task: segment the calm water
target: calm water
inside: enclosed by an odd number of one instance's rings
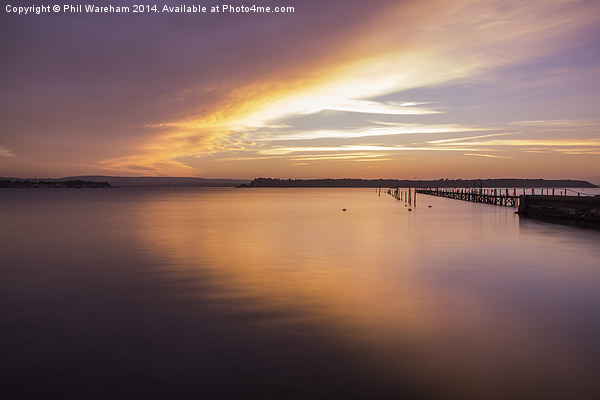
[[[513,209],[424,196],[410,213],[403,203],[368,189],[124,189],[105,190],[35,189],[5,189],[0,192],[1,312],[3,391],[9,398],[148,399],[296,398],[517,399],[596,399],[600,395],[600,231],[519,219]]]

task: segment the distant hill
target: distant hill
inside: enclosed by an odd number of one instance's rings
[[[476,179],[472,180],[452,179],[426,180],[401,180],[379,179],[370,180],[358,179],[289,179],[287,180],[275,178],[257,178],[247,185],[242,185],[242,187],[407,187],[420,188],[443,187],[473,187],[496,188],[531,188],[548,187],[571,188],[595,188],[596,186],[589,182],[580,180],[556,180],[534,179]]]
[[[37,179],[38,181],[42,180],[48,182],[82,181],[95,182],[107,182],[114,187],[234,187],[249,183],[249,180],[227,179],[211,179],[187,177],[126,177],[104,176],[74,176],[55,179]],[[20,180],[20,178],[0,178],[8,180]],[[33,181],[33,178],[27,179]]]
[[[5,179],[0,179],[0,188],[80,188],[78,189],[87,188],[110,188],[111,186],[108,182],[102,181],[68,180],[63,181],[45,180],[27,180]]]

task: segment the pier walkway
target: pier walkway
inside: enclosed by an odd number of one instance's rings
[[[520,196],[516,194],[516,189],[513,190],[513,193],[509,193],[509,189],[484,189],[478,188],[470,189],[466,188],[454,189],[444,189],[436,188],[434,189],[416,189],[417,193],[468,201],[511,207],[518,207]]]
[[[525,196],[546,195],[561,198],[566,196],[571,197],[575,194],[577,198],[582,194],[586,196],[592,195],[583,193],[570,189],[558,190],[554,188],[519,189],[519,195],[516,188],[511,189],[495,189],[473,188],[429,188],[425,189],[414,189],[414,196],[417,193],[449,198],[466,201],[519,208],[520,203]],[[390,194],[398,193],[398,189],[394,188]]]

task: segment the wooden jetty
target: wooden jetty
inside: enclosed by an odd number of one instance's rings
[[[530,196],[542,195],[558,197],[560,198],[568,196],[570,191],[578,197],[582,194],[581,193],[570,189],[558,190],[554,188],[527,189],[523,188],[518,190],[523,193],[518,193],[516,188],[508,189],[489,189],[478,187],[474,188],[437,188],[415,189],[414,193],[424,194],[466,201],[474,202],[518,208],[520,203],[525,196]],[[395,188],[396,192],[399,190]]]
[[[391,187],[387,190],[388,194],[398,200],[404,200],[406,206],[416,205],[416,193],[467,201],[518,208],[517,213],[523,216],[542,219],[565,220],[574,220],[586,223],[600,224],[600,195],[584,193],[569,189],[558,191],[554,188],[532,189],[528,195],[529,189],[522,189],[522,193],[517,194],[517,189],[456,188],[452,189],[444,188],[434,188],[424,189]]]
[[[455,189],[437,188],[431,189],[415,189],[417,193],[449,198],[460,200],[475,202],[512,207],[518,207],[520,197],[514,188],[512,193],[510,193],[509,189],[504,189],[460,188]]]

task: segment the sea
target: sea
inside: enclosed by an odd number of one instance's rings
[[[512,208],[420,195],[410,205],[374,189],[292,188],[116,188],[108,189],[0,189],[0,361],[3,370],[0,382],[4,399],[466,399],[600,399],[600,230],[522,218]]]

